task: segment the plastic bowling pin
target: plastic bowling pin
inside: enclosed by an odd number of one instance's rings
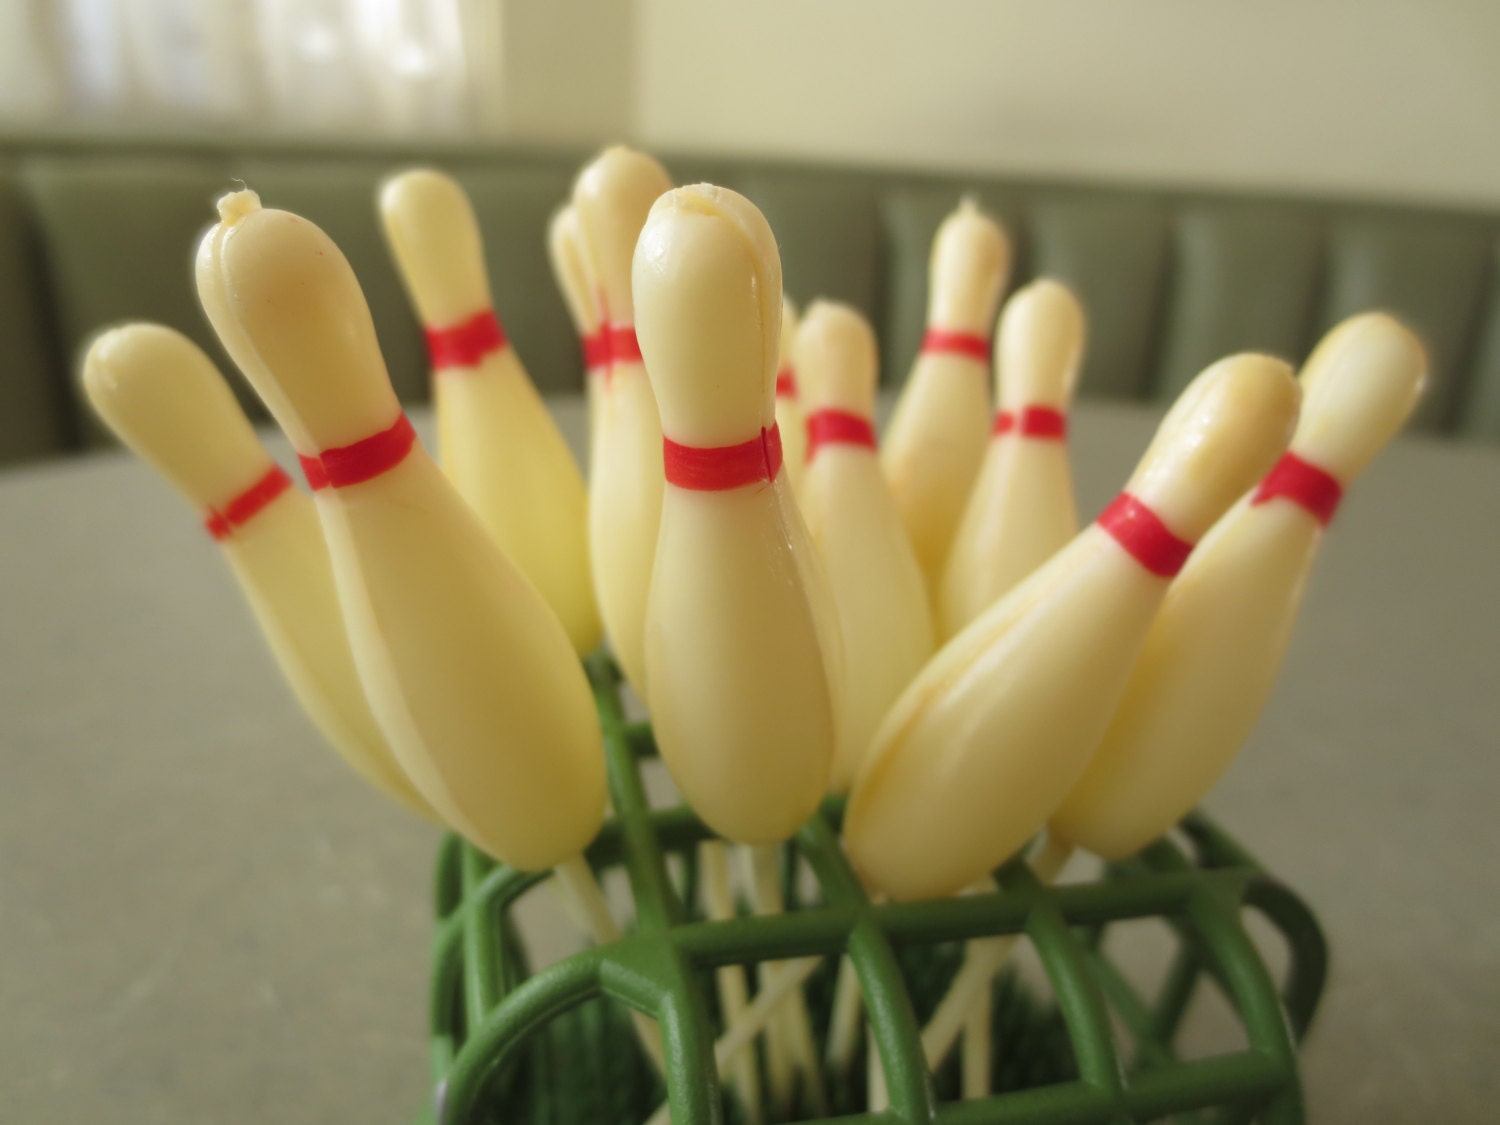
[[[410,297],[425,328],[433,369],[434,404],[444,471],[502,549],[537,588],[562,623],[579,655],[598,648],[602,632],[589,571],[586,488],[571,452],[494,313],[478,223],[467,195],[454,179],[434,170],[416,169],[388,179],[379,193],[379,208],[386,236]]]
[[[590,545],[597,600],[612,649],[628,681],[641,695],[645,692],[644,627],[663,491],[662,435],[655,397],[636,336],[631,281],[632,255],[651,206],[672,185],[664,169],[649,156],[621,147],[609,148],[582,170],[573,188],[573,204],[579,219],[586,270],[597,285],[598,333],[605,371],[599,399],[599,420],[590,473],[589,519]]]
[[[936,611],[943,639],[953,636],[1075,536],[1079,523],[1066,442],[1067,416],[1084,347],[1084,314],[1075,296],[1063,285],[1043,278],[1019,290],[1008,301],[1001,315],[996,344],[996,380],[998,411],[984,459],[945,564]]]
[[[406,774],[444,819],[490,855],[526,871],[551,867],[582,852],[602,823],[605,798],[602,740],[588,684],[566,632],[533,586],[499,547],[415,439],[387,378],[367,305],[348,262],[322,230],[294,214],[261,208],[255,193],[242,190],[219,200],[220,222],[204,236],[197,258],[198,292],[215,330],[296,447],[313,491],[355,660],[372,710]]]
[[[1271,692],[1325,528],[1346,488],[1399,429],[1415,407],[1425,377],[1426,361],[1420,342],[1392,317],[1376,313],[1347,319],[1324,338],[1303,367],[1303,411],[1289,450],[1258,488],[1242,499],[1205,538],[1167,596],[1109,728],[1086,772],[1051,820],[1050,832],[1110,860],[1133,854],[1175,824],[1213,786],[1246,739]]]
[[[441,821],[408,779],[380,731],[362,690],[340,612],[327,550],[313,502],[264,451],[232,393],[208,356],[184,335],[160,325],[137,323],[110,330],[92,342],[84,362],[82,385],[93,408],[117,436],[199,510],[246,597],[286,681],[317,728],[347,763],[370,784],[431,821]]]
[[[990,332],[1011,265],[1011,246],[1002,228],[967,198],[938,228],[931,252],[927,332],[883,437],[882,463],[931,594],[935,593],[946,557],[984,454],[990,430],[989,386]]]
[[[856,780],[843,829],[850,858],[873,886],[900,900],[953,895],[1008,859],[1048,820],[1081,775],[1113,714],[1154,615],[1194,543],[1284,450],[1296,417],[1298,390],[1287,365],[1265,356],[1239,355],[1212,365],[1187,388],[1167,416],[1127,487],[1090,527],[943,647],[895,704]]]
[[[598,332],[599,318],[595,302],[596,287],[588,273],[576,209],[569,204],[558,209],[551,218],[548,228],[548,255],[554,278],[580,342],[584,370],[589,430],[589,447],[591,461],[595,455],[600,409],[599,399],[608,364]]]
[[[842,636],[846,675],[843,719],[831,780],[832,791],[845,793],[886,712],[934,652],[933,626],[923,578],[877,459],[873,414],[878,363],[874,333],[861,315],[849,306],[819,301],[809,308],[798,332],[795,351],[810,438],[808,463],[800,503],[814,544],[828,571]]]
[[[807,456],[808,437],[793,349],[798,329],[798,319],[795,305],[783,295],[779,363],[775,385],[776,424],[781,435],[785,471],[795,497],[801,496]]]
[[[654,205],[635,252],[634,287],[638,329],[661,409],[667,482],[646,629],[647,696],[662,756],[687,801],[717,833],[736,842],[759,845],[783,842],[814,812],[826,790],[837,737],[837,694],[826,655],[837,643],[837,622],[816,591],[822,577],[784,474],[775,424],[774,389],[781,307],[780,263],[772,233],[759,211],[743,197],[724,189],[700,185],[670,192]]]

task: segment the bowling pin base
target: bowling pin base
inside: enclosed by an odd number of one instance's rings
[[[847,955],[856,973],[867,1022],[846,1065],[822,1073],[826,1110],[799,1084],[788,1107],[759,1106],[761,1120],[819,1121],[870,1110],[869,1073],[881,1075],[886,1105],[905,1120],[942,1119],[942,1104],[989,1092],[983,1116],[1040,1123],[1155,1118],[1199,1108],[1235,1107],[1281,1125],[1304,1120],[1295,1049],[1318,1004],[1326,965],[1325,941],[1309,909],[1216,826],[1195,813],[1177,834],[1089,881],[1047,886],[1019,861],[996,871],[997,892],[928,903],[876,904],[867,898],[839,846],[840,802],[829,801],[781,853],[783,914],[753,916],[744,884],[732,918],[717,886],[712,921],[700,909],[706,898],[699,846],[713,836],[687,808],[649,806],[640,770],[655,749],[649,725],[624,721],[615,666],[598,657],[588,665],[604,732],[615,815],[583,858],[597,874],[619,866],[629,874],[636,910],[621,937],[534,971],[512,915],[518,902],[548,877],[497,866],[454,837],[440,851],[430,1016],[434,1093],[421,1121],[465,1125],[490,1121],[702,1125],[749,1120],[731,1078],[748,1052],[766,1083],[764,1035],[744,1050],[725,1040],[716,970],[781,961],[780,973],[798,973],[820,1058],[825,1057],[840,962]],[[920,1033],[960,969],[964,941],[1024,933],[1041,965],[1029,973],[1007,966],[987,993],[989,1046],[956,1051],[929,1077]],[[1178,1040],[1184,1016],[1199,993],[1218,990],[1249,1048],[1202,1059]],[[1161,985],[1143,993],[1114,957],[1138,919],[1155,919],[1164,941]],[[1285,978],[1274,980],[1243,927],[1246,910],[1258,911],[1280,934],[1287,948]],[[651,1016],[662,1029],[665,1082],[641,1051],[630,1010]],[[775,996],[751,992],[741,1018],[775,1014]]]

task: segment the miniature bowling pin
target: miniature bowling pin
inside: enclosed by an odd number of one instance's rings
[[[598,401],[599,421],[590,470],[589,521],[590,546],[597,599],[610,645],[628,681],[641,695],[645,692],[644,628],[662,501],[663,482],[662,435],[656,400],[636,336],[631,282],[632,254],[652,203],[672,186],[664,169],[649,156],[621,147],[611,147],[583,169],[574,184],[572,201],[580,224],[586,272],[597,283],[598,339],[604,374]]]
[[[199,296],[220,338],[289,437],[312,485],[355,662],[372,710],[406,774],[442,817],[487,853],[522,870],[546,869],[580,854],[602,823],[605,795],[602,741],[588,684],[566,632],[530,581],[500,548],[420,446],[389,385],[367,305],[349,264],[323,230],[294,214],[262,209],[255,193],[241,190],[219,200],[220,221],[203,238],[196,261]]]
[[[996,344],[996,397],[998,405],[993,432],[946,562],[938,595],[936,612],[943,640],[954,635],[1077,534],[1078,520],[1065,438],[1068,412],[1083,350],[1085,316],[1070,290],[1046,278],[1022,288],[1010,298],[1002,312]]]
[[[800,499],[807,457],[808,435],[793,351],[798,329],[798,319],[795,305],[783,295],[779,366],[776,374],[775,391],[776,422],[782,441],[784,468],[794,496]]]
[[[1413,335],[1389,315],[1373,313],[1347,319],[1324,338],[1304,365],[1302,414],[1288,451],[1255,490],[1243,498],[1208,534],[1173,585],[1149,633],[1121,701],[1087,770],[1052,818],[1048,831],[1109,860],[1133,854],[1176,823],[1213,786],[1248,736],[1271,691],[1325,529],[1345,489],[1399,429],[1415,407],[1427,371],[1423,348]]]
[[[989,390],[990,346],[988,337],[1011,265],[1011,247],[1002,228],[967,197],[938,227],[930,260],[927,332],[884,434],[881,459],[905,527],[931,592],[934,596],[946,557],[983,456],[990,430]]]
[[[586,488],[571,451],[500,325],[493,306],[478,223],[467,195],[453,178],[431,169],[417,169],[389,178],[379,193],[379,208],[386,236],[410,297],[425,330],[433,371],[434,402],[443,469],[502,549],[534,585],[562,623],[577,653],[585,655],[599,646],[602,632],[589,571]]]
[[[599,319],[595,301],[596,287],[588,273],[576,209],[570,204],[558,209],[551,218],[548,228],[548,255],[554,278],[580,342],[585,382],[589,431],[589,456],[593,459],[600,413],[599,400],[608,363],[598,331]]]
[[[772,233],[759,211],[741,196],[722,188],[700,185],[673,191],[655,203],[636,248],[633,277],[637,327],[661,408],[666,484],[645,637],[647,697],[661,754],[686,799],[717,833],[736,842],[766,846],[786,840],[812,814],[825,792],[837,737],[837,695],[826,654],[837,644],[837,622],[816,591],[821,575],[783,471],[773,403],[781,303],[780,263]]]
[[[1285,363],[1260,355],[1238,355],[1214,364],[1188,387],[1169,413],[1125,490],[1089,528],[944,646],[894,705],[856,779],[843,829],[850,858],[871,885],[900,900],[952,895],[1011,857],[1047,821],[1080,777],[1118,702],[1156,611],[1195,542],[1284,449],[1297,413],[1298,388]]]
[[[842,635],[846,672],[843,721],[831,779],[831,790],[845,793],[886,712],[934,652],[933,628],[924,580],[877,459],[873,414],[878,363],[874,333],[861,315],[849,306],[819,301],[810,306],[798,332],[795,351],[802,398],[807,408],[808,462],[800,503],[814,544],[828,572]]]
[[[84,362],[82,383],[91,405],[113,432],[199,510],[247,599],[285,679],[314,724],[345,761],[369,783],[427,819],[441,822],[402,770],[376,722],[361,687],[340,612],[329,557],[313,502],[265,452],[227,385],[207,355],[183,334],[157,324],[136,323],[109,330],[93,341]]]

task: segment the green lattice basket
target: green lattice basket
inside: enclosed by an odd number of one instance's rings
[[[623,866],[637,907],[633,929],[621,940],[567,957],[533,974],[511,913],[518,900],[546,877],[498,866],[455,838],[446,839],[439,857],[431,1003],[435,1096],[424,1120],[450,1125],[629,1125],[646,1120],[670,1090],[675,1125],[742,1121],[744,1115],[714,1075],[713,1042],[721,1029],[712,970],[725,964],[827,955],[806,989],[816,1035],[825,1033],[837,961],[846,953],[858,969],[869,1025],[885,1071],[890,1104],[879,1114],[866,1113],[863,1058],[846,1075],[827,1074],[828,1112],[795,1106],[792,1121],[1084,1124],[1158,1120],[1302,1122],[1303,1113],[1295,1050],[1316,1008],[1327,968],[1325,940],[1307,907],[1205,818],[1193,815],[1182,826],[1185,847],[1166,839],[1090,882],[1043,887],[1021,862],[997,872],[998,893],[916,904],[871,904],[837,844],[840,805],[832,800],[784,850],[786,915],[706,921],[696,911],[697,845],[712,834],[686,807],[652,809],[646,797],[640,766],[656,752],[649,724],[625,721],[617,670],[599,657],[588,666],[602,723],[615,813],[586,855],[597,874]],[[1056,1000],[1045,1000],[1009,970],[996,982],[993,1006],[993,1097],[958,1101],[956,1062],[929,1073],[919,1044],[919,1030],[957,967],[964,939],[1020,932],[1030,939]],[[1168,970],[1154,996],[1143,996],[1110,957],[1104,937],[1112,926],[1157,918],[1174,943]],[[1185,1058],[1176,1046],[1185,1011],[1199,986],[1216,988],[1242,1026],[1244,1048],[1200,1058]],[[1284,980],[1279,990],[1243,923],[1247,908],[1267,920],[1286,945]],[[668,1058],[665,1088],[635,1042],[627,1005],[659,1020]],[[814,896],[791,874],[806,865],[817,883]]]

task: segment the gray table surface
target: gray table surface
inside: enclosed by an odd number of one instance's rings
[[[231,580],[191,512],[143,467],[117,453],[0,473],[0,1122],[233,1125],[408,1121],[426,1096],[425,999],[434,832],[362,787],[320,743],[278,678]],[[1313,1122],[1493,1122],[1500,1099],[1500,879],[1494,809],[1500,786],[1500,452],[1405,438],[1352,491],[1329,537],[1276,694],[1249,746],[1207,805],[1235,834],[1315,905],[1334,947],[1332,983],[1303,1058]],[[1158,414],[1140,407],[1087,404],[1078,411],[1073,437],[1081,511],[1090,516],[1115,492],[1145,443]],[[562,399],[555,408],[575,443],[583,431],[580,402]]]

